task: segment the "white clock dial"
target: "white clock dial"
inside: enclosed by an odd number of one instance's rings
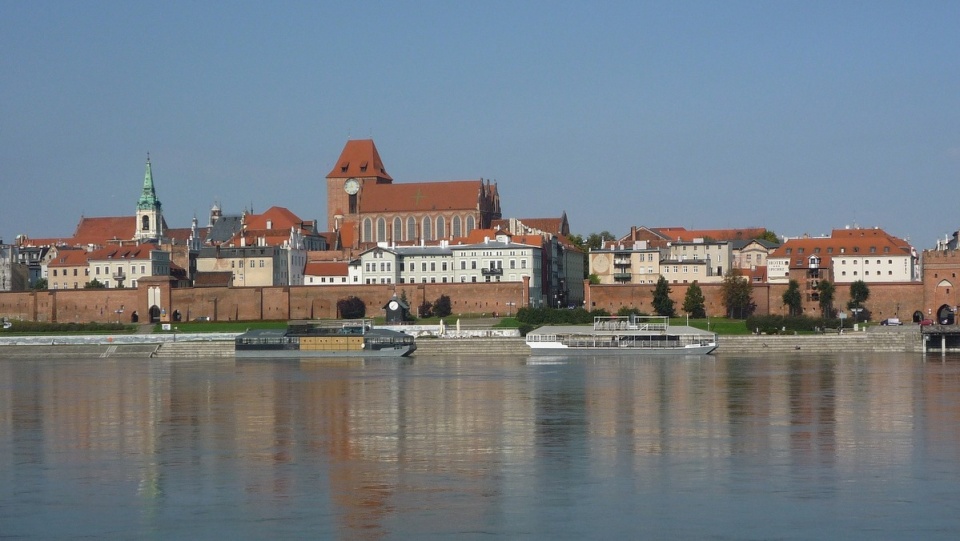
[[[358,180],[354,178],[350,178],[345,181],[344,185],[344,189],[346,193],[350,195],[354,195],[358,193],[360,188],[360,184]]]

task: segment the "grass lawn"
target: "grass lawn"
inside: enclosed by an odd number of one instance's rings
[[[709,318],[705,319],[690,319],[688,324],[692,327],[717,333],[720,335],[744,335],[751,333],[746,327],[745,320],[740,320],[723,318]],[[675,317],[670,320],[670,325],[686,325],[688,320],[684,317]]]
[[[243,332],[249,329],[285,329],[287,326],[287,321],[226,321],[224,322],[181,322],[171,323],[171,328],[176,328],[176,332],[185,333],[226,332]],[[161,324],[155,324],[153,333],[174,332],[162,330]]]

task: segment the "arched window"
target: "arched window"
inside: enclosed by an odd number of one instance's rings
[[[433,240],[431,218],[429,217],[424,217],[422,225],[422,235],[424,240]]]
[[[437,217],[436,230],[436,239],[442,239],[446,237],[446,222],[444,216]]]
[[[417,236],[416,227],[416,222],[415,218],[411,216],[407,218],[407,236],[406,240],[410,241],[411,240],[416,240]]]
[[[142,217],[142,230],[146,231],[150,230],[150,223],[149,216],[145,215],[143,216]]]
[[[369,218],[365,218],[363,224],[363,230],[362,241],[366,242],[370,242],[373,236],[372,229],[372,220]]]
[[[462,222],[460,216],[455,216],[452,221],[452,237],[457,238],[462,236]]]
[[[377,221],[377,241],[387,241],[386,232],[386,221],[383,217],[379,217]]]
[[[469,215],[467,216],[466,225],[466,234],[469,235],[469,233],[475,229],[476,227],[475,219],[473,215]]]
[[[393,218],[393,224],[391,233],[391,237],[394,242],[401,241],[402,239],[402,220],[398,217]]]

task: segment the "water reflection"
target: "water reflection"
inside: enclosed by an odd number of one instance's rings
[[[840,532],[868,540],[870,532],[922,531],[928,539],[956,526],[960,454],[960,364],[953,358],[929,360],[913,355],[804,356],[776,358],[721,356],[675,359],[500,359],[480,357],[405,361],[158,361],[154,360],[0,361],[0,516],[6,536],[180,537],[393,539],[441,535],[464,537],[593,537],[600,527],[612,537],[645,534],[650,537],[777,537],[788,531],[807,537]]]

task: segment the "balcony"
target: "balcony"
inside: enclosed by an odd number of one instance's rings
[[[114,280],[120,282],[126,279],[126,275],[123,270],[119,270],[113,274],[112,277]]]
[[[614,273],[613,278],[615,282],[630,282],[631,278],[631,273]]]
[[[503,268],[482,268],[480,273],[484,276],[503,276]]]

